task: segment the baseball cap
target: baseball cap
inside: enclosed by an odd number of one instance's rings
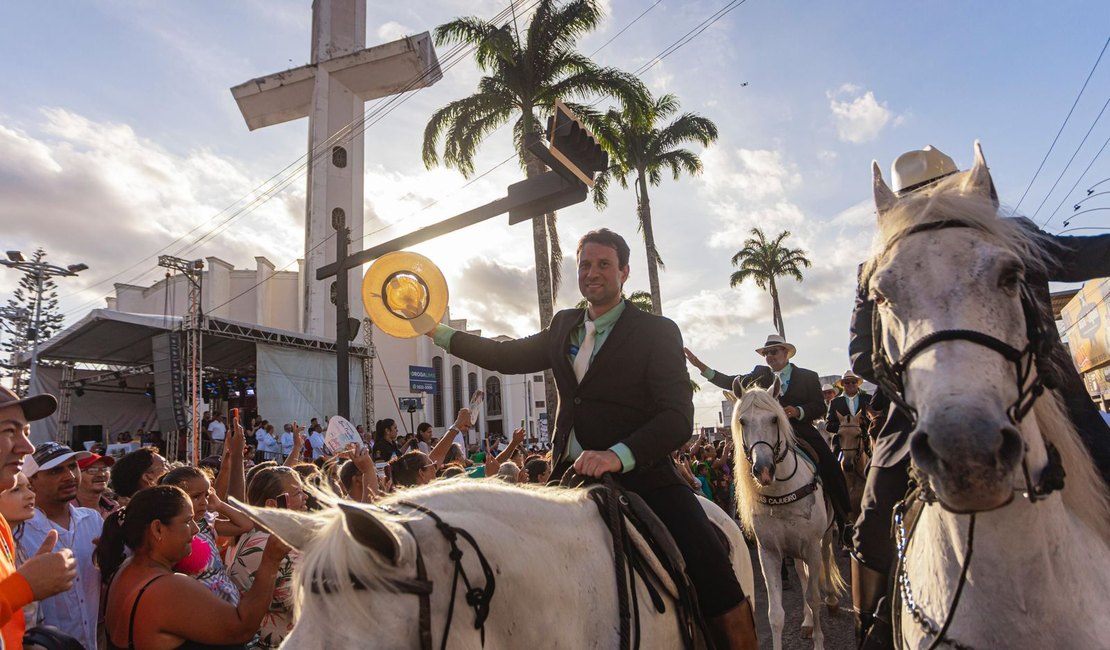
[[[86,451],[74,452],[70,447],[54,442],[47,442],[39,445],[32,454],[24,459],[23,473],[30,478],[39,471],[50,470],[74,458],[80,461],[93,455]]]
[[[0,408],[12,406],[20,406],[24,412],[24,416],[28,422],[42,419],[51,415],[56,411],[58,404],[57,399],[51,394],[41,394],[21,399],[13,391],[6,387],[0,386]]]
[[[89,456],[78,460],[78,465],[80,469],[85,469],[90,466],[101,460],[105,461],[105,465],[109,467],[115,464],[116,459],[112,456],[102,456],[98,454],[89,452]]]

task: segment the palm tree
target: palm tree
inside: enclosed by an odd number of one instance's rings
[[[753,236],[744,242],[744,247],[732,257],[732,265],[740,268],[730,275],[730,287],[735,287],[748,279],[752,279],[760,289],[768,290],[772,300],[774,325],[780,335],[785,337],[783,322],[778,291],[775,280],[776,276],[790,276],[800,283],[803,279],[802,267],[808,268],[811,264],[803,249],[793,249],[783,246],[783,242],[792,234],[788,231],[783,231],[772,241],[768,241],[760,228],[753,228],[751,232]]]
[[[679,102],[673,95],[667,94],[643,104],[626,104],[623,110],[610,109],[604,116],[590,122],[596,137],[610,154],[610,167],[596,179],[593,195],[595,205],[600,209],[607,204],[606,191],[611,178],[615,178],[622,188],[627,189],[629,177],[633,177],[636,186],[637,214],[647,253],[647,266],[652,313],[662,314],[658,270],[666,267],[656,247],[653,230],[648,185],[659,186],[664,170],[670,170],[674,180],[678,180],[683,171],[693,176],[702,172],[702,162],[696,154],[678,145],[694,141],[706,147],[718,138],[717,127],[711,120],[693,113],[684,113],[664,128],[657,125],[679,109]]]
[[[602,68],[574,49],[577,38],[596,28],[602,15],[596,0],[572,0],[557,5],[556,0],[539,0],[523,35],[510,24],[502,26],[474,17],[458,18],[437,28],[434,35],[439,46],[457,43],[473,46],[478,67],[484,72],[475,94],[455,101],[435,112],[424,129],[423,160],[429,168],[441,162],[469,177],[474,173],[474,154],[485,137],[515,116],[513,127],[514,146],[528,178],[544,172],[544,165],[524,149],[524,135],[541,132],[545,123],[536,113],[550,110],[557,98],[580,115],[592,115],[591,109],[567,100],[611,94],[623,103],[642,102],[646,92],[637,77],[612,68]],[[532,220],[540,326],[547,326],[553,314],[553,305],[560,286],[562,253],[557,233],[555,212]],[[437,151],[442,140],[442,158]]]

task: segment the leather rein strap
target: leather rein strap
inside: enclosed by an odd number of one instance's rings
[[[454,562],[450,601],[440,647],[445,650],[452,621],[455,602],[455,596],[460,576],[466,588],[466,602],[475,612],[474,628],[480,630],[482,645],[484,646],[484,624],[490,613],[490,605],[495,589],[495,577],[492,568],[471,534],[462,528],[451,526],[432,511],[421,505],[401,500],[396,505],[413,509],[431,518],[440,532],[452,547],[448,558]],[[388,579],[388,583],[400,593],[419,596],[419,633],[421,650],[432,650],[431,611],[430,597],[435,584],[429,580],[421,547],[409,521],[401,523],[416,542],[416,579]],[[463,551],[458,544],[460,536],[475,552],[481,566],[485,582],[484,587],[473,587],[462,564]],[[316,575],[311,584],[311,592],[316,593],[335,593],[339,591],[334,579]],[[348,573],[348,582],[354,590],[368,590],[367,585],[356,575]],[[389,506],[373,506],[392,515],[400,515],[397,510]]]

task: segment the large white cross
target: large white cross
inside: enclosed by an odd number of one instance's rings
[[[230,89],[250,130],[309,116],[310,122],[308,185],[305,228],[305,263],[301,271],[304,288],[301,331],[330,339],[335,336],[336,313],[331,301],[331,280],[315,280],[317,269],[336,260],[336,243],[327,241],[333,233],[333,214],[342,209],[352,242],[360,242],[363,236],[363,181],[364,159],[362,127],[363,107],[365,101],[431,85],[443,76],[428,32],[370,48],[365,47],[366,16],[364,0],[314,0],[311,64],[248,81]],[[360,296],[361,282],[350,282],[348,299],[352,316],[361,319],[364,313]],[[344,134],[331,141],[342,130]]]

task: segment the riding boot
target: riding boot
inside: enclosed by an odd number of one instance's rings
[[[856,612],[856,633],[859,650],[885,650],[893,648],[893,635],[890,619],[888,591],[888,576],[865,566],[856,557],[851,558],[851,580],[853,605]]]
[[[725,613],[709,620],[710,632],[715,650],[758,650],[759,646],[753,610],[753,599],[748,597],[738,605]]]

